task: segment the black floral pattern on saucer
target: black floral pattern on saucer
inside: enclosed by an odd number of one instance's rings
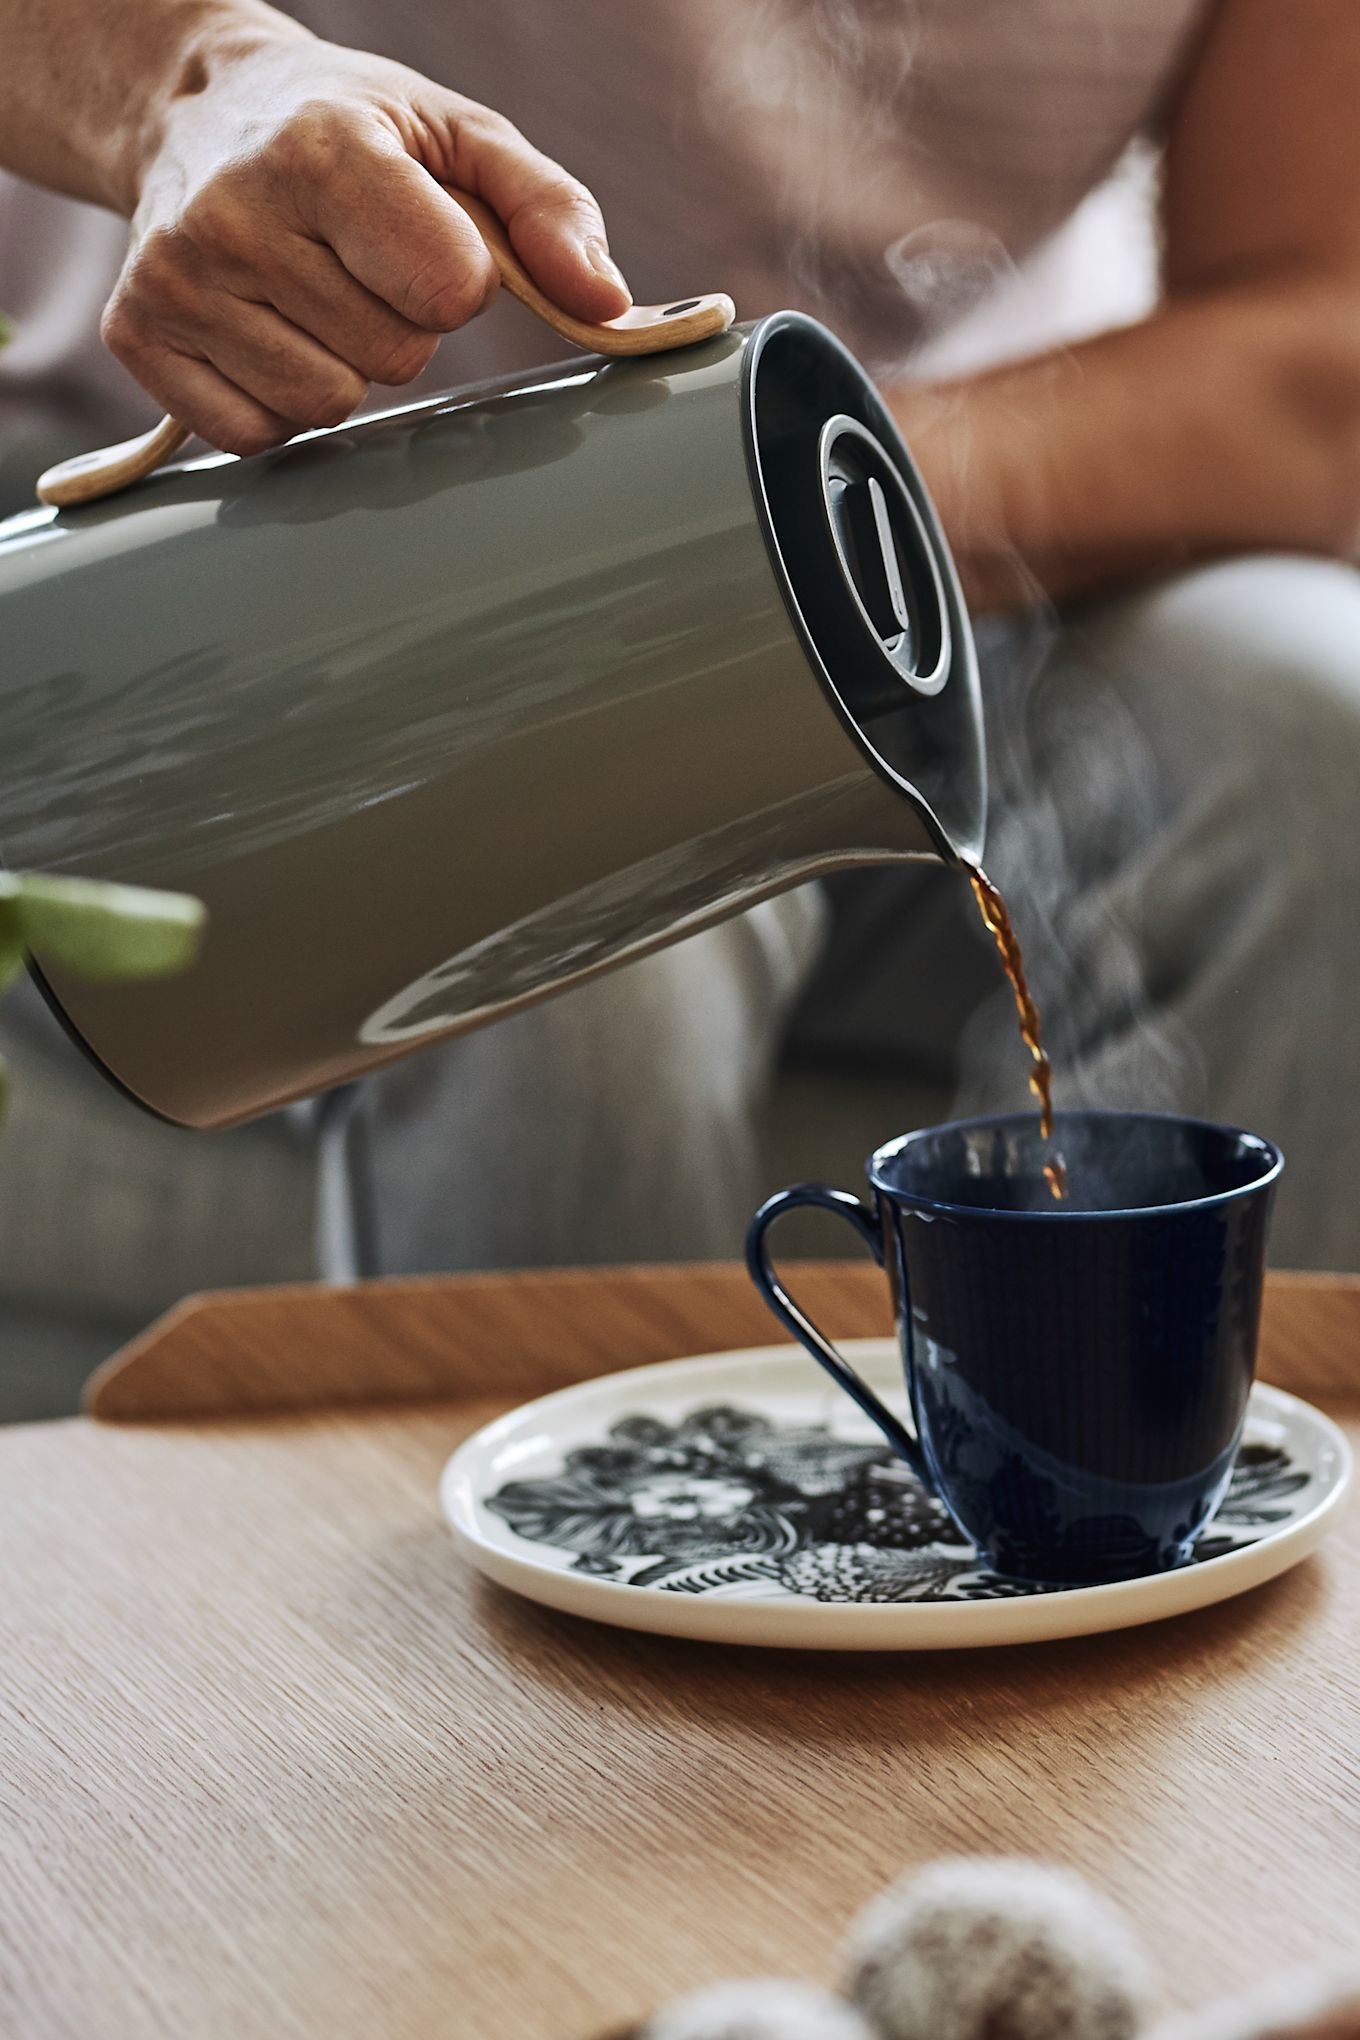
[[[673,1425],[640,1413],[615,1421],[603,1442],[572,1449],[554,1477],[510,1482],[484,1501],[519,1537],[573,1554],[573,1570],[624,1583],[692,1594],[776,1592],[833,1603],[973,1601],[1052,1591],[996,1576],[983,1568],[939,1501],[880,1443],[844,1440],[824,1426],[780,1424],[755,1411],[717,1404],[695,1410]],[[1198,1563],[1254,1541],[1295,1513],[1295,1499],[1312,1479],[1280,1446],[1249,1442],[1240,1449],[1228,1492],[1194,1552]]]

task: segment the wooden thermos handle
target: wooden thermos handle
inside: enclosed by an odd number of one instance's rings
[[[614,357],[648,354],[691,345],[725,331],[736,317],[733,301],[724,294],[710,294],[665,305],[634,306],[610,323],[594,325],[572,318],[543,294],[520,262],[498,217],[481,201],[453,187],[443,187],[476,224],[508,290],[559,335],[584,350]],[[36,486],[40,501],[59,508],[74,508],[117,492],[143,479],[174,454],[192,436],[187,428],[168,416],[152,430],[136,438],[66,460],[43,473]]]

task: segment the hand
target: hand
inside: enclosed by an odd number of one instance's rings
[[[594,198],[499,115],[388,60],[321,42],[288,24],[287,33],[190,58],[157,125],[157,140],[136,183],[131,248],[101,325],[105,343],[142,386],[171,414],[219,449],[247,455],[281,442],[302,428],[339,424],[362,401],[371,383],[404,385],[427,367],[440,338],[475,317],[495,294],[498,275],[477,230],[436,179],[477,194],[499,214],[522,261],[548,296],[577,317],[594,323],[620,315],[632,300],[608,252],[604,224]]]

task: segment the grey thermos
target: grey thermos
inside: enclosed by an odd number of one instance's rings
[[[127,496],[71,513],[33,512],[0,527],[0,854],[6,866],[87,874],[193,891],[208,904],[210,928],[199,962],[181,978],[137,986],[91,986],[48,968],[43,981],[70,1028],[117,1083],[159,1114],[195,1127],[230,1124],[498,1016],[823,872],[912,856],[977,857],[984,829],[984,777],[976,672],[967,620],[945,543],[907,451],[863,371],[823,327],[787,312],[691,349],[606,365],[593,357],[320,433],[248,462],[215,456],[163,474]]]

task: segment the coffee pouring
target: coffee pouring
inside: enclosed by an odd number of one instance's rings
[[[202,955],[184,977],[134,986],[82,984],[39,956],[39,981],[71,1032],[122,1089],[163,1117],[192,1127],[227,1126],[508,1013],[827,871],[916,857],[977,861],[985,823],[984,765],[975,656],[957,576],[922,481],[871,381],[843,346],[812,318],[787,311],[658,352],[587,356],[305,435],[264,456],[199,458],[80,509],[41,508],[0,524],[0,862],[188,890],[208,905]],[[641,309],[664,329],[710,299]]]

